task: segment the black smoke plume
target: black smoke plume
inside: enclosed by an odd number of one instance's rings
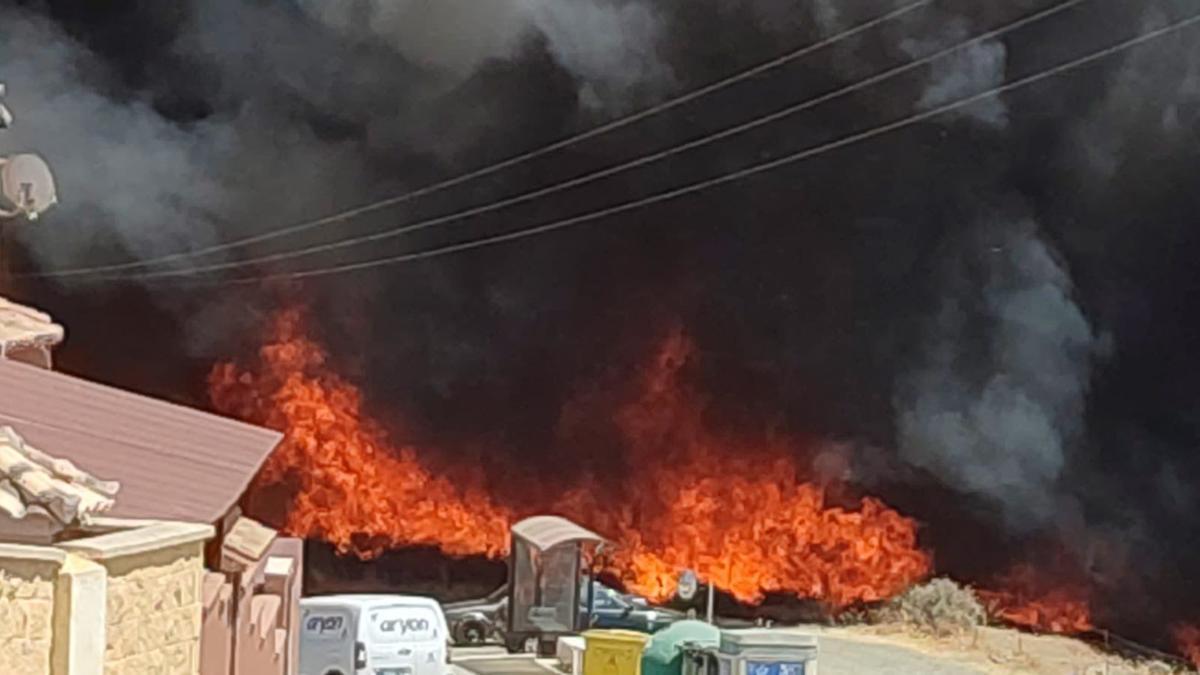
[[[1031,541],[1049,539],[1075,553],[1100,589],[1100,620],[1153,640],[1169,621],[1196,619],[1197,517],[1200,430],[1199,267],[1200,36],[1187,30],[1119,57],[929,122],[750,180],[570,231],[446,258],[309,281],[283,290],[201,284],[27,280],[20,293],[70,325],[65,368],[133,388],[203,404],[202,375],[210,362],[253,349],[262,317],[284,292],[310,305],[342,371],[361,384],[380,419],[403,415],[410,431],[442,448],[481,446],[520,457],[536,471],[562,461],[553,424],[580,384],[636,363],[666,326],[680,321],[700,345],[700,379],[724,425],[769,425],[838,442],[854,480],[920,519],[942,569],[977,580],[1036,553]],[[50,160],[60,179],[62,206],[43,223],[17,229],[24,267],[32,272],[143,259],[235,239],[408,190],[560,138],[887,12],[884,2],[748,0],[473,0],[409,1],[226,0],[104,3],[0,1],[0,71],[19,123],[0,137],[0,151],[37,150]],[[1095,1],[892,81],[727,142],[536,203],[377,245],[248,271],[302,269],[412,250],[558,218],[648,194],[837,138],[1049,67],[1200,9],[1196,0]],[[999,25],[1048,3],[1016,0],[1004,3],[938,3],[872,32],[664,115],[538,161],[410,204],[203,261],[245,258],[394,226],[558,181],[778,109]]]

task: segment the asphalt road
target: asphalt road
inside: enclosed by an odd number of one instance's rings
[[[458,665],[462,672],[480,675],[551,675],[551,672],[530,658],[499,657],[495,659],[480,660]]]
[[[452,655],[456,671],[461,674],[490,675],[551,675],[551,670],[537,663],[531,656],[518,655],[516,656],[508,655],[503,649],[486,648],[456,649]]]
[[[824,636],[820,637],[819,672],[823,675],[983,675],[983,671],[959,664],[940,660],[910,649],[890,645]],[[460,672],[481,675],[548,675],[548,669],[527,657],[515,657],[485,648],[485,650],[461,650],[456,664]]]
[[[984,671],[934,658],[916,651],[889,645],[821,636],[819,644],[819,672],[823,675],[861,675],[865,674],[882,675],[982,675]]]

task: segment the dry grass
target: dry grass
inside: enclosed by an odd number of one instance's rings
[[[872,623],[900,624],[920,632],[936,636],[949,636],[963,633],[984,624],[987,616],[985,608],[970,589],[945,578],[938,578],[923,584],[912,587],[872,613],[871,617]]]

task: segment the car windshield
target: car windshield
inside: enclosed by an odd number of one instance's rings
[[[631,605],[616,591],[598,582],[593,582],[594,594],[594,609],[623,609]],[[581,588],[581,594],[580,603],[581,607],[586,606],[587,600],[587,589],[586,585]]]

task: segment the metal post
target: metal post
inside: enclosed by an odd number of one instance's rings
[[[5,218],[0,218],[0,289],[7,292],[12,292],[10,267],[11,263],[11,254],[9,242],[9,223]]]
[[[706,614],[708,623],[713,625],[714,621],[715,586],[711,579],[708,585],[707,604]]]

